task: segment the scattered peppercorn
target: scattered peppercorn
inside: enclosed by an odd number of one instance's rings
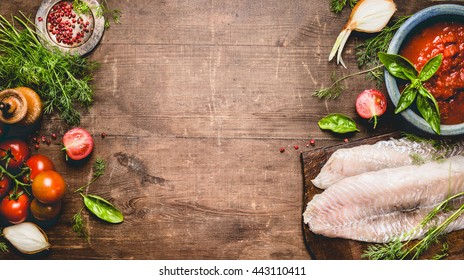
[[[280,148],[280,153],[284,153],[285,152],[285,148],[281,147],[283,148]]]
[[[55,140],[57,139],[57,136],[54,132],[51,136],[52,139]]]
[[[104,132],[102,133],[101,134],[101,138],[104,138],[108,135]]]
[[[42,17],[38,17],[38,21],[41,22],[43,21],[43,18]]]
[[[39,149],[39,144],[35,144],[34,148],[37,150]]]
[[[298,147],[300,146],[296,145],[294,147],[295,150],[298,150],[300,148]]]
[[[313,139],[310,140],[310,145],[313,146],[315,146],[315,140]]]
[[[345,138],[343,141],[346,143],[350,142],[349,141],[349,139]]]

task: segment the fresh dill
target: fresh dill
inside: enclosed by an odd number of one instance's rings
[[[378,57],[378,52],[387,52],[390,43],[393,37],[396,32],[401,26],[410,16],[409,15],[400,17],[389,26],[387,26],[379,33],[375,36],[366,40],[362,43],[356,46],[356,50],[357,62],[359,69],[366,68],[372,68],[382,64],[381,63]],[[368,72],[368,77],[372,80],[382,83],[384,79],[383,71],[380,69],[375,69],[377,70]]]
[[[120,10],[116,9],[111,9],[109,5],[107,0],[100,1],[100,5],[95,7],[96,15],[98,17],[104,17],[105,21],[105,28],[109,28],[111,24],[109,20],[110,17],[115,24],[119,24],[120,23],[120,19],[122,14]],[[85,1],[81,0],[73,0],[73,9],[79,14],[88,14],[91,12],[91,8]]]
[[[10,251],[9,250],[8,247],[6,243],[2,241],[0,241],[0,252],[6,253]]]
[[[461,192],[446,199],[433,209],[421,222],[418,226],[405,235],[406,238],[413,236],[418,229],[427,227],[435,222],[438,215],[447,215],[446,219],[442,222],[429,228],[423,238],[414,244],[409,240],[405,242],[402,242],[397,239],[389,243],[370,245],[363,253],[362,258],[374,260],[411,259],[417,259],[434,244],[439,243],[441,238],[450,224],[458,219],[464,212],[464,204],[460,206],[457,210],[451,210],[449,207],[449,202],[457,198],[464,196],[464,192]],[[448,251],[447,245],[443,245],[442,248],[441,257],[444,257],[444,254]]]
[[[336,99],[341,93],[344,89],[341,85],[341,82],[346,79],[350,78],[354,76],[365,74],[372,71],[383,68],[383,65],[379,65],[375,67],[374,68],[361,71],[346,75],[340,78],[335,77],[337,76],[333,72],[331,76],[332,82],[332,84],[328,87],[324,87],[314,92],[313,95],[321,99]]]
[[[417,153],[412,153],[408,156],[411,158],[413,166],[414,165],[421,165],[425,163],[426,161],[423,156]]]
[[[84,208],[83,206],[72,218],[73,226],[72,225],[72,230],[77,233],[79,237],[83,237],[86,239],[88,239],[88,231],[84,223],[82,216],[82,212]]]
[[[341,12],[345,7],[348,3],[350,6],[350,8],[353,8],[359,0],[331,0],[330,7],[330,11],[336,13],[341,13]]]
[[[29,26],[34,24],[21,12],[22,18],[13,17],[24,29],[18,29],[4,17],[0,15],[0,90],[24,86],[34,89],[41,97],[44,103],[44,114],[53,114],[56,109],[68,124],[76,125],[80,123],[80,112],[75,108],[79,106],[86,109],[93,103],[93,92],[89,84],[92,79],[92,72],[96,67],[96,63],[89,62],[86,58],[61,52],[57,49],[49,50],[43,46],[37,38],[38,34]]]
[[[97,158],[93,165],[92,172],[93,172],[92,176],[92,180],[86,184],[75,190],[74,192],[81,192],[90,185],[94,182],[100,177],[105,174],[104,173],[106,168],[106,164],[104,160],[100,158]]]

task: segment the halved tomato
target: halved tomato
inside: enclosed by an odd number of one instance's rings
[[[88,131],[82,128],[74,128],[65,133],[63,137],[63,141],[64,149],[66,152],[67,156],[73,160],[80,160],[85,158],[92,152],[94,144],[93,138]]]

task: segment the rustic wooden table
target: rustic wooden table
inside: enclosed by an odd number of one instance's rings
[[[303,240],[301,222],[303,187],[300,153],[315,148],[305,146],[309,139],[315,139],[317,147],[339,144],[344,139],[318,129],[317,120],[329,113],[339,112],[352,116],[360,123],[361,132],[348,136],[351,140],[398,130],[397,119],[387,115],[375,131],[355,114],[354,101],[357,93],[374,85],[361,76],[345,81],[346,90],[338,100],[322,101],[310,95],[314,90],[329,83],[331,73],[348,74],[356,71],[354,47],[366,37],[357,33],[349,40],[344,54],[347,70],[326,61],[337,34],[348,19],[349,10],[337,16],[329,11],[329,0],[235,0],[196,0],[182,1],[160,0],[122,0],[108,2],[122,11],[121,24],[113,24],[89,58],[101,63],[94,79],[95,105],[83,115],[81,125],[95,136],[96,146],[90,162],[77,168],[66,163],[58,145],[42,146],[39,151],[51,157],[66,180],[69,187],[64,203],[64,210],[57,224],[47,230],[53,249],[42,258],[57,259],[310,259]],[[90,233],[89,243],[71,231],[71,218],[82,206],[81,198],[71,191],[90,180],[92,160],[97,157],[103,157],[109,165],[106,174],[91,188],[92,192],[108,198],[123,211],[126,219],[121,225],[109,225],[86,213],[84,219]],[[41,0],[1,1],[0,14],[9,17],[21,11],[34,17]],[[411,13],[442,1],[396,0],[398,8],[397,16]],[[63,134],[68,128],[58,117],[43,118],[41,134]],[[0,255],[7,259],[24,258],[14,253]],[[103,139],[99,136],[103,132],[109,135]],[[287,150],[283,153],[278,152],[281,147]]]

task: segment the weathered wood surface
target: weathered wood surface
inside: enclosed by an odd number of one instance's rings
[[[122,11],[121,23],[106,31],[101,42],[89,57],[102,63],[94,76],[95,104],[83,117],[81,125],[95,135],[96,147],[90,162],[80,167],[65,164],[59,145],[43,146],[39,151],[51,157],[67,181],[69,188],[64,203],[64,211],[57,224],[46,230],[54,247],[49,254],[40,257],[54,259],[310,259],[303,238],[301,223],[303,188],[300,153],[314,148],[305,146],[305,141],[316,138],[316,148],[341,143],[342,139],[317,129],[317,120],[331,111],[355,116],[354,103],[356,93],[372,85],[360,76],[346,82],[347,90],[340,99],[333,101],[320,101],[310,95],[314,90],[329,83],[331,72],[350,73],[356,70],[353,47],[362,38],[355,34],[349,41],[344,56],[348,71],[326,61],[334,40],[347,19],[348,10],[338,16],[328,12],[329,1],[301,0],[284,1],[280,0],[197,0],[185,1],[163,0],[122,0],[108,2]],[[98,182],[90,187],[92,192],[108,198],[124,212],[126,219],[122,225],[108,225],[87,214],[84,220],[90,231],[90,242],[77,237],[71,230],[71,216],[82,207],[81,199],[71,191],[90,180],[91,160],[102,156],[108,163],[108,171]],[[5,16],[17,15],[19,10],[34,16],[41,1],[12,0],[0,2],[0,13]],[[361,121],[361,132],[349,137],[353,140],[397,130],[397,119],[387,116],[376,131],[369,129],[370,125]],[[398,1],[398,16],[444,1]],[[57,117],[45,117],[40,134],[63,133],[68,129]],[[12,253],[0,256],[9,259],[23,258]],[[98,136],[103,132],[109,134],[104,140]],[[279,147],[285,147],[287,152],[280,154]]]

